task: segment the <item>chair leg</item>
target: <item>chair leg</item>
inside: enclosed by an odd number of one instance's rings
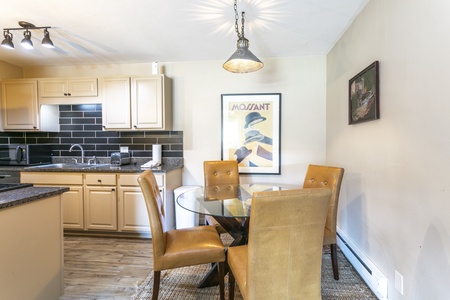
[[[224,281],[225,271],[224,273],[225,267],[225,262],[219,262],[218,265],[219,280],[219,284],[220,300],[224,300],[225,296],[224,289]]]
[[[152,300],[156,300],[158,299],[160,283],[161,271],[154,271],[154,280],[153,289]]]
[[[337,257],[337,245],[335,244],[331,244],[330,246],[331,254],[332,266],[334,278],[335,280],[339,280],[338,260]]]
[[[231,268],[229,271],[229,300],[234,300],[234,295],[235,283],[235,279],[233,274],[232,273]]]

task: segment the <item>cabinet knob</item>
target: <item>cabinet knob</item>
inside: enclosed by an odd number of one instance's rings
[[[35,126],[33,126],[33,129],[37,129],[37,127]]]
[[[137,125],[133,125],[134,128],[137,128]]]
[[[66,93],[64,93],[64,96],[68,96],[68,94]]]
[[[101,179],[98,179],[98,182],[101,183],[102,182]]]
[[[116,192],[114,191],[117,189],[113,188],[111,190],[112,192]]]
[[[66,94],[69,96],[71,96],[71,93]]]

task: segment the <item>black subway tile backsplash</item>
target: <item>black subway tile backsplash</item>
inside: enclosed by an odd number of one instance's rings
[[[87,105],[59,105],[59,112],[60,132],[0,132],[0,144],[54,144],[54,149],[53,154],[56,156],[80,156],[80,150],[77,148],[70,152],[69,151],[71,145],[76,143],[81,145],[85,151],[85,157],[108,157],[114,152],[120,151],[120,147],[128,147],[132,157],[152,158],[152,145],[157,143],[162,145],[162,157],[167,158],[183,158],[183,131],[102,131],[102,108],[100,104],[89,104]]]

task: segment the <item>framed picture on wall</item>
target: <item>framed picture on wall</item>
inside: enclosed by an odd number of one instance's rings
[[[222,113],[221,117],[222,127],[221,156],[222,160],[226,160],[237,159],[239,166],[239,173],[244,174],[280,174],[280,164],[281,160],[280,151],[280,139],[281,127],[280,123],[281,105],[281,93],[271,93],[267,94],[221,94]]]
[[[355,124],[375,120],[380,118],[379,97],[379,62],[375,61],[351,79],[349,81],[349,124]]]

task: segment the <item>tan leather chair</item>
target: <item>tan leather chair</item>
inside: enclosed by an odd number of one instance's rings
[[[322,189],[303,189],[262,192],[253,193],[249,230],[249,240],[248,245],[232,247],[228,247],[228,264],[230,268],[229,285],[229,299],[234,299],[234,287],[236,282],[245,300],[301,299],[316,300],[321,299],[321,271],[323,230],[327,214],[327,210],[331,195],[331,189],[326,188]]]
[[[220,299],[224,299],[224,271],[226,256],[223,244],[214,226],[201,226],[176,230],[165,231],[165,215],[162,201],[157,183],[153,173],[149,169],[138,177],[138,181],[144,196],[149,216],[152,236],[154,280],[152,300],[158,299],[161,271],[164,270],[188,266],[210,263],[218,263],[220,294]]]
[[[314,165],[310,164],[308,168],[303,184],[303,188],[318,188],[327,187],[332,190],[332,195],[328,210],[327,220],[326,220],[323,245],[330,245],[331,257],[334,279],[339,280],[339,275],[337,257],[337,244],[336,234],[337,212],[340,190],[341,185],[345,169],[337,167]]]
[[[204,161],[204,183],[205,187],[210,187],[216,185],[239,184],[239,177],[238,162],[235,160],[226,160],[222,161]],[[204,216],[207,223],[211,225],[215,225],[219,234],[227,231],[211,216]]]

